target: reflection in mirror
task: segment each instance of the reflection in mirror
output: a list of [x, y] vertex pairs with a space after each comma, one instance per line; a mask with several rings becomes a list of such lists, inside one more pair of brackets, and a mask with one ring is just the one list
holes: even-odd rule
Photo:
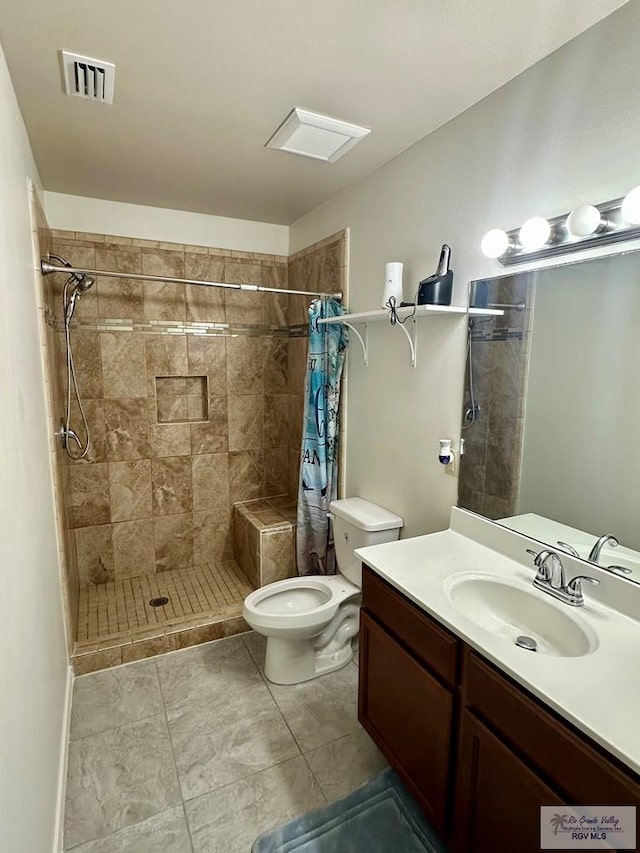
[[470, 318], [462, 422], [465, 451], [460, 470], [459, 505], [542, 541], [552, 547], [589, 559], [623, 577], [640, 582], [640, 526], [636, 517], [640, 472], [640, 399], [637, 369], [640, 344], [640, 253], [630, 253], [471, 284], [470, 305], [507, 305], [502, 317]]

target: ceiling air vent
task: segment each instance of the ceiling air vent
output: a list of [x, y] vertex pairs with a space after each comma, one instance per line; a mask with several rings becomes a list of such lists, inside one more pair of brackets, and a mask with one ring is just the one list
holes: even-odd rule
[[65, 91], [68, 95], [113, 105], [115, 76], [115, 64], [62, 50], [61, 55], [63, 70]]

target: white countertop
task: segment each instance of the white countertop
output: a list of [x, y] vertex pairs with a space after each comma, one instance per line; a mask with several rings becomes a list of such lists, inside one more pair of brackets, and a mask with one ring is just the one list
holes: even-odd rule
[[[590, 588], [584, 587], [586, 606], [574, 609], [532, 586], [535, 570], [451, 528], [443, 532], [360, 549], [355, 552], [361, 560], [426, 612], [636, 772], [640, 774], [640, 622], [632, 615], [625, 615], [590, 596]], [[599, 642], [596, 649], [581, 657], [563, 657], [526, 651], [484, 629], [454, 606], [445, 589], [457, 573], [486, 573], [521, 583], [526, 590], [565, 611], [597, 635]], [[518, 551], [525, 552], [518, 534], [503, 530], [498, 536], [517, 536]], [[614, 577], [608, 583], [624, 584], [622, 594], [632, 589], [630, 585]], [[585, 565], [578, 562], [579, 571], [566, 570], [569, 578], [583, 571]], [[471, 525], [477, 527], [483, 520], [474, 518]], [[456, 509], [458, 520], [464, 515]]]

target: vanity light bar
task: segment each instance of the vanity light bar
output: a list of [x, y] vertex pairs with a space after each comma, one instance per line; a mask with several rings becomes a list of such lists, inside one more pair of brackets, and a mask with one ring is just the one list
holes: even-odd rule
[[507, 232], [500, 229], [493, 229], [486, 234], [481, 243], [481, 250], [485, 256], [496, 259], [505, 267], [527, 261], [541, 259], [609, 244], [640, 238], [640, 185], [630, 191], [625, 197], [597, 205], [585, 205], [575, 208], [569, 213], [548, 220], [538, 216], [531, 217], [519, 228]]

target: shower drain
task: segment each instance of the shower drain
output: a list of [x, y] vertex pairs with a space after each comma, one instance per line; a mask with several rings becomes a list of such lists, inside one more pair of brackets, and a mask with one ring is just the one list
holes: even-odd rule
[[169, 602], [169, 598], [166, 596], [161, 596], [157, 597], [149, 599], [149, 605], [153, 607], [160, 607], [165, 605]]

